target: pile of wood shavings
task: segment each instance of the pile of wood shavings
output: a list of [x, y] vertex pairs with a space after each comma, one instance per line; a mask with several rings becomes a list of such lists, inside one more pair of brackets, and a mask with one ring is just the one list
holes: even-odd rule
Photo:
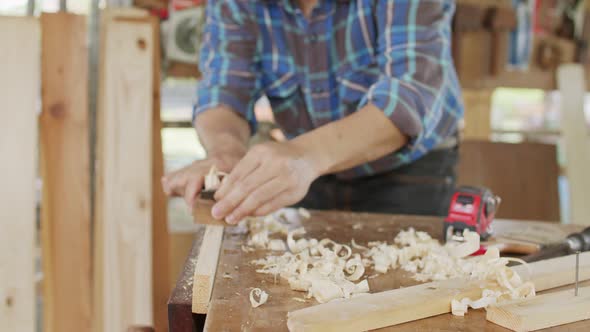
[[[456, 278], [468, 278], [480, 281], [484, 296], [478, 300], [464, 299], [451, 303], [453, 315], [462, 315], [467, 311], [467, 307], [482, 308], [503, 299], [513, 299], [534, 296], [534, 285], [530, 282], [525, 282], [511, 269], [507, 266], [508, 262], [515, 259], [501, 258], [497, 249], [491, 249], [483, 256], [465, 258], [479, 249], [479, 237], [476, 233], [465, 231], [463, 235], [466, 240], [463, 244], [452, 242], [442, 245], [428, 234], [411, 228], [400, 232], [391, 245], [384, 242], [369, 242], [365, 247], [352, 240], [351, 246], [338, 243], [330, 239], [304, 238], [305, 228], [289, 229], [288, 211], [292, 216], [293, 210], [286, 209], [263, 218], [248, 218], [246, 221], [249, 232], [248, 244], [242, 248], [245, 252], [260, 249], [284, 252], [280, 255], [272, 254], [252, 262], [259, 267], [256, 272], [278, 276], [287, 280], [292, 290], [307, 292], [306, 298], [314, 298], [320, 303], [359, 296], [370, 291], [365, 272], [370, 267], [379, 274], [384, 274], [391, 270], [400, 268], [411, 273], [413, 278], [418, 281], [446, 280]], [[300, 208], [299, 217], [309, 218], [309, 212]], [[284, 239], [270, 238], [272, 236]]]

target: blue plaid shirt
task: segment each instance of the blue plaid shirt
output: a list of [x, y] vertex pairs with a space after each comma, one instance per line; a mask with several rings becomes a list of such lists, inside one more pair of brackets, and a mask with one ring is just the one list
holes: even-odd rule
[[381, 159], [338, 174], [341, 178], [355, 178], [389, 171], [418, 159], [436, 147], [445, 139], [456, 133], [458, 121], [463, 115], [459, 85], [451, 54], [451, 22], [455, 6], [453, 0], [320, 0], [307, 20], [293, 0], [209, 0], [206, 9], [206, 20], [200, 58], [200, 68], [203, 76], [198, 85], [194, 116], [222, 104], [230, 107], [245, 118], [254, 129], [257, 123], [253, 112], [255, 101], [264, 94], [268, 97], [276, 120], [289, 139], [353, 113], [368, 103], [374, 104], [404, 133], [410, 138], [410, 142], [400, 150]]

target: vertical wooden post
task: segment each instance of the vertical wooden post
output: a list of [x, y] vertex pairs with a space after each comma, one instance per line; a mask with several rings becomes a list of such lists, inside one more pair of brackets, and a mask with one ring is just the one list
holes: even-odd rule
[[41, 16], [42, 38], [42, 84], [41, 145], [43, 188], [42, 215], [42, 236], [44, 283], [43, 291], [44, 299], [44, 331], [54, 332], [69, 331], [88, 331], [91, 327], [91, 259], [89, 157], [89, 132], [88, 113], [86, 20], [84, 16], [62, 13], [49, 14], [45, 13]]
[[156, 331], [163, 332], [168, 330], [167, 303], [171, 289], [169, 277], [169, 271], [171, 267], [169, 253], [169, 238], [167, 211], [167, 199], [161, 187], [161, 179], [164, 174], [164, 164], [161, 134], [162, 125], [160, 111], [161, 100], [160, 95], [160, 74], [161, 66], [159, 21], [155, 16], [148, 19], [151, 25], [153, 33], [153, 109], [152, 116], [153, 122], [152, 147], [153, 151], [152, 176], [153, 185], [152, 192], [152, 233], [153, 255], [153, 291], [154, 313], [154, 326]]
[[102, 307], [96, 311], [101, 317], [99, 331], [123, 331], [132, 325], [153, 325], [152, 268], [152, 178], [153, 49], [153, 31], [151, 25], [131, 20], [127, 21], [114, 15], [104, 23], [101, 77], [99, 136], [99, 161], [96, 223], [99, 229], [96, 240], [98, 281], [97, 288], [97, 303]]
[[0, 122], [2, 126], [0, 133], [0, 154], [2, 161], [0, 178], [0, 329], [6, 331], [35, 332], [36, 305], [34, 273], [35, 223], [35, 197], [37, 130], [37, 109], [39, 97], [40, 77], [40, 33], [38, 20], [33, 18], [0, 17], [0, 95], [2, 106], [0, 110]]
[[571, 222], [579, 224], [590, 224], [590, 204], [588, 204], [588, 196], [590, 192], [590, 178], [587, 173], [590, 168], [590, 131], [587, 125], [584, 113], [586, 86], [584, 67], [580, 65], [568, 64], [559, 67], [557, 77], [561, 98], [562, 130], [567, 163], [566, 172], [570, 189], [571, 213]]

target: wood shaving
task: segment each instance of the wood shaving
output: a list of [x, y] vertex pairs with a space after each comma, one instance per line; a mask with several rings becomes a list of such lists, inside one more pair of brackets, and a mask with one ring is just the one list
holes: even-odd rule
[[230, 274], [226, 272], [225, 274], [224, 272], [223, 278], [226, 279], [233, 279], [233, 278]]
[[[443, 246], [428, 234], [411, 228], [401, 231], [393, 240], [393, 244], [377, 241], [369, 242], [366, 247], [359, 245], [352, 239], [350, 246], [326, 239], [305, 238], [306, 230], [302, 227], [289, 230], [274, 219], [250, 218], [248, 225], [250, 232], [248, 244], [260, 249], [268, 249], [280, 244], [270, 244], [273, 240], [268, 240], [268, 236], [277, 234], [286, 238], [286, 251], [279, 255], [271, 255], [252, 261], [258, 273], [270, 274], [287, 280], [291, 290], [307, 293], [306, 298], [314, 298], [321, 303], [342, 299], [347, 299], [370, 291], [367, 279], [385, 273], [393, 269], [401, 269], [410, 273], [415, 280], [423, 282], [456, 278], [469, 278], [481, 281], [483, 291], [481, 299], [455, 299], [450, 305], [455, 315], [464, 315], [469, 308], [483, 308], [505, 299], [517, 299], [535, 295], [534, 284], [522, 280], [520, 276], [506, 265], [511, 261], [522, 261], [514, 259], [501, 258], [497, 248], [490, 248], [485, 255], [476, 257], [467, 257], [480, 248], [479, 235], [468, 230], [463, 233], [466, 242], [460, 243], [449, 242]], [[377, 273], [368, 278], [365, 273], [370, 266]]]
[[292, 299], [295, 301], [304, 303], [308, 302], [307, 300], [303, 298], [293, 297]]
[[287, 249], [287, 248], [284, 241], [280, 239], [273, 239], [268, 242], [268, 249], [274, 251], [286, 251]]
[[267, 302], [268, 298], [268, 293], [267, 293], [259, 288], [256, 288], [252, 289], [249, 295], [249, 299], [252, 307], [256, 308], [262, 305]]
[[204, 187], [206, 191], [212, 191], [216, 190], [220, 187], [221, 183], [221, 179], [225, 176], [227, 176], [227, 173], [222, 172], [217, 169], [216, 166], [212, 166], [207, 174], [204, 179]]
[[306, 209], [302, 207], [299, 207], [297, 211], [300, 216], [306, 219], [310, 219], [311, 217], [311, 216], [310, 212]]

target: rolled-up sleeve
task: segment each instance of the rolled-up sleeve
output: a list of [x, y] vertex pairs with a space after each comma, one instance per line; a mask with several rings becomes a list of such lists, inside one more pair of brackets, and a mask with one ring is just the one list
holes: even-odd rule
[[454, 9], [453, 1], [445, 0], [390, 0], [386, 1], [378, 1], [376, 10], [378, 30], [377, 61], [381, 70], [381, 74], [378, 81], [372, 85], [360, 103], [359, 108], [370, 103], [381, 109], [390, 120], [406, 135], [413, 139], [423, 134], [425, 130], [431, 128], [430, 124], [437, 122], [444, 111], [445, 85], [455, 84], [447, 79], [447, 71], [455, 71], [451, 62], [450, 25]]
[[198, 82], [196, 100], [193, 110], [193, 120], [199, 114], [215, 107], [224, 105], [229, 107], [247, 120], [254, 131], [256, 122], [253, 110], [255, 103], [261, 94], [257, 65], [257, 28], [255, 22], [251, 17], [247, 2], [243, 0], [219, 0], [215, 1], [207, 1], [206, 16], [199, 61], [199, 68], [203, 78]]

